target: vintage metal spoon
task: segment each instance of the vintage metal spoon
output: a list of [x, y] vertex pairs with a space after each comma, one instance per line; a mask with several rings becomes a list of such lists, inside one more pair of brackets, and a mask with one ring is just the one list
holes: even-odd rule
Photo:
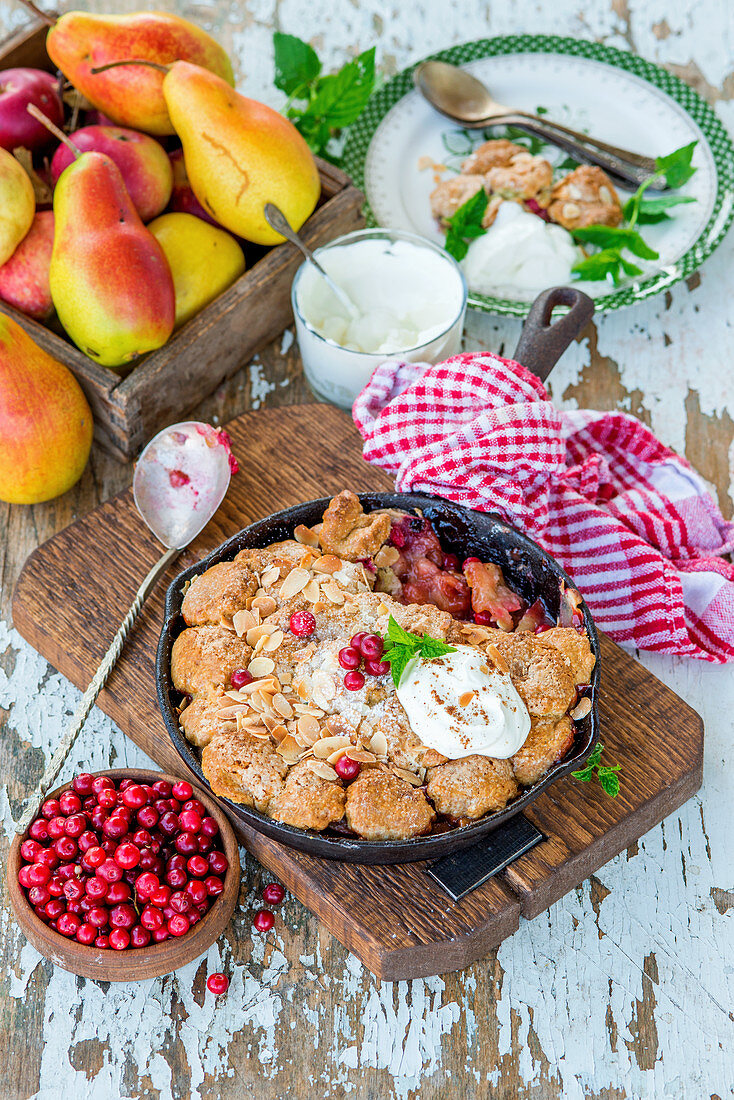
[[334, 282], [299, 235], [292, 228], [282, 211], [274, 203], [266, 203], [264, 207], [264, 217], [272, 229], [287, 239], [299, 249], [307, 260], [315, 267], [337, 298], [353, 318], [360, 315], [360, 311], [345, 291]]
[[[474, 76], [459, 67], [444, 62], [428, 60], [418, 65], [413, 74], [414, 84], [422, 94], [439, 112], [471, 129], [480, 129], [498, 125], [513, 125], [557, 145], [580, 160], [600, 166], [623, 182], [636, 188], [655, 172], [655, 161], [649, 157], [613, 146], [540, 116], [505, 106], [494, 100], [486, 86]], [[653, 190], [662, 190], [666, 186], [662, 183]]]
[[19, 834], [26, 830], [61, 769], [97, 698], [118, 659], [128, 635], [147, 597], [170, 564], [201, 531], [217, 510], [227, 491], [231, 475], [229, 445], [211, 425], [193, 421], [173, 425], [160, 432], [148, 443], [137, 463], [133, 481], [134, 501], [142, 518], [156, 537], [167, 549], [146, 576], [47, 766], [15, 829]]

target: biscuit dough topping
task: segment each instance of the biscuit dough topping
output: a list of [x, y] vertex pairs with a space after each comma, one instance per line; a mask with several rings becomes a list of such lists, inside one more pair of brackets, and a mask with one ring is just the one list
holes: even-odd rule
[[457, 645], [454, 652], [429, 660], [415, 658], [408, 663], [397, 690], [398, 698], [406, 712], [411, 727], [420, 733], [421, 742], [450, 759], [459, 759], [474, 755], [503, 759], [513, 756], [524, 744], [530, 731], [530, 715], [508, 674], [499, 670], [482, 651], [466, 645]]

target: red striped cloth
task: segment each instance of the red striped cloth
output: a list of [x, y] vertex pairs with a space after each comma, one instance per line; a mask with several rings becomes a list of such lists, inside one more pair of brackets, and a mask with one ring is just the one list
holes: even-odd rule
[[463, 354], [431, 367], [392, 360], [380, 365], [354, 404], [353, 417], [365, 441], [364, 458], [395, 475], [397, 490], [435, 493], [479, 510], [497, 512], [537, 541], [563, 564], [583, 593], [598, 625], [617, 641], [630, 646], [721, 662], [734, 659], [734, 565], [722, 557], [734, 550], [734, 524], [724, 520], [700, 476], [635, 418], [621, 412], [559, 411], [553, 406], [542, 383], [519, 364], [487, 354]]

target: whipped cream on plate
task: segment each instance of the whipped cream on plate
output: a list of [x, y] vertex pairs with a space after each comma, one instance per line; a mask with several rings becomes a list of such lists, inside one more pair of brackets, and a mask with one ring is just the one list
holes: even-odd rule
[[398, 698], [407, 714], [411, 727], [425, 745], [452, 759], [481, 755], [501, 759], [509, 758], [522, 747], [530, 730], [529, 712], [508, 675], [496, 668], [485, 654], [470, 646], [456, 645], [455, 651], [429, 660], [415, 657], [406, 667], [397, 690]]

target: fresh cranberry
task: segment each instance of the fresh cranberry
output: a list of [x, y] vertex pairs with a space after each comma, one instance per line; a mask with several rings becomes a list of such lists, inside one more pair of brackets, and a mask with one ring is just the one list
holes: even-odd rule
[[346, 673], [344, 677], [344, 683], [346, 688], [351, 691], [358, 691], [364, 686], [365, 680], [364, 676], [361, 672], [354, 670]]
[[65, 818], [61, 816], [57, 816], [48, 821], [48, 832], [49, 838], [55, 840], [64, 835]]
[[112, 857], [118, 845], [118, 841], [111, 838], [106, 838], [101, 842], [101, 846], [107, 857]]
[[358, 776], [361, 770], [361, 764], [345, 755], [343, 755], [335, 762], [334, 767], [339, 777], [346, 782], [351, 782]]
[[207, 836], [200, 832], [197, 836], [197, 844], [198, 852], [202, 854], [207, 854], [213, 847], [214, 842], [212, 838]]
[[203, 883], [206, 889], [208, 896], [213, 897], [219, 896], [223, 892], [224, 886], [222, 879], [217, 876], [211, 875], [205, 878]]
[[108, 922], [108, 910], [100, 905], [88, 910], [86, 914], [87, 922], [97, 928], [101, 928], [106, 926]]
[[385, 675], [389, 673], [391, 667], [389, 662], [384, 660], [365, 660], [365, 670], [370, 676], [377, 677]]
[[50, 820], [56, 817], [60, 814], [60, 804], [58, 799], [49, 799], [44, 801], [41, 807], [41, 813], [46, 820]]
[[90, 814], [90, 822], [95, 829], [101, 829], [108, 816], [107, 811], [101, 807], [97, 806]]
[[118, 791], [123, 792], [129, 788], [129, 787], [134, 785], [136, 781], [130, 778], [125, 778], [120, 781], [118, 785]]
[[[199, 880], [192, 880], [187, 885], [185, 889], [185, 894], [195, 905], [202, 904], [206, 901], [208, 894], [205, 883]], [[207, 870], [208, 872], [208, 863]]]
[[170, 905], [163, 908], [162, 912], [163, 916], [167, 922], [173, 916], [177, 913]]
[[80, 901], [85, 894], [85, 884], [80, 880], [76, 878], [71, 878], [64, 883], [64, 895], [68, 901]]
[[219, 832], [219, 826], [216, 820], [210, 816], [205, 816], [202, 820], [201, 832], [210, 837], [215, 837]]
[[139, 810], [148, 803], [148, 796], [142, 786], [135, 784], [127, 788], [122, 795], [122, 801], [124, 805], [134, 810]]
[[460, 565], [458, 555], [451, 553], [444, 554], [443, 565], [443, 569], [447, 571], [458, 572]]
[[212, 994], [216, 996], [222, 995], [227, 991], [229, 984], [229, 980], [225, 974], [221, 973], [212, 973], [207, 980], [207, 987]]
[[47, 885], [47, 889], [53, 898], [61, 898], [63, 895], [64, 880], [57, 876], [53, 876], [49, 881]]
[[34, 863], [21, 869], [27, 873], [27, 883], [22, 884], [32, 887], [35, 886], [45, 886], [51, 878], [51, 869], [43, 863]]
[[91, 924], [86, 922], [81, 924], [77, 930], [76, 938], [79, 943], [86, 945], [92, 945], [97, 935], [97, 929]]
[[44, 850], [41, 844], [32, 839], [25, 839], [20, 846], [20, 853], [23, 859], [31, 862], [35, 861], [37, 856]]
[[94, 941], [94, 946], [100, 949], [109, 949], [109, 936], [105, 934], [101, 934], [96, 937]]
[[150, 931], [154, 931], [159, 928], [163, 927], [164, 922], [164, 918], [160, 910], [151, 906], [146, 906], [142, 911], [140, 917], [140, 922], [144, 927]]
[[129, 884], [125, 882], [121, 881], [119, 882], [111, 883], [108, 890], [107, 899], [108, 904], [119, 904], [128, 901], [132, 896], [132, 892]]
[[82, 862], [91, 869], [96, 869], [106, 860], [106, 855], [102, 847], [98, 845], [95, 847], [91, 847], [84, 853]]
[[185, 914], [189, 921], [191, 926], [195, 924], [200, 920], [201, 920], [202, 914], [197, 908], [191, 907]]
[[47, 823], [43, 818], [39, 818], [32, 823], [29, 829], [29, 836], [33, 839], [40, 842], [46, 840], [48, 837], [48, 827]]
[[172, 910], [177, 913], [186, 913], [189, 907], [190, 903], [184, 891], [177, 891], [172, 894], [169, 903]]
[[380, 658], [384, 650], [384, 644], [382, 638], [374, 634], [367, 634], [361, 643], [360, 649], [364, 657], [368, 660], [376, 660]]
[[79, 917], [73, 913], [66, 912], [61, 914], [58, 918], [58, 922], [57, 926], [58, 932], [66, 937], [75, 937], [81, 924]]
[[118, 927], [113, 929], [109, 936], [109, 947], [115, 950], [124, 950], [128, 948], [130, 943], [130, 935], [124, 928]]
[[175, 889], [184, 886], [188, 879], [186, 871], [182, 869], [172, 868], [167, 871], [166, 878], [167, 884]]
[[72, 913], [80, 917], [81, 921], [81, 915], [83, 912], [80, 901], [67, 900], [66, 905], [66, 909], [68, 913]]
[[59, 859], [53, 848], [44, 848], [38, 855], [35, 862], [41, 863], [47, 866], [52, 870], [57, 867], [59, 863]]
[[137, 816], [137, 820], [140, 826], [145, 829], [153, 829], [159, 822], [160, 815], [153, 805], [145, 805], [139, 809]]
[[196, 835], [192, 833], [182, 832], [175, 838], [174, 845], [177, 852], [186, 856], [192, 855], [198, 851], [198, 845]]
[[65, 882], [69, 879], [78, 875], [81, 870], [82, 869], [72, 862], [64, 862], [59, 865], [55, 872], [55, 876]]
[[185, 869], [186, 865], [186, 857], [175, 851], [169, 857], [167, 865], [168, 869]]
[[274, 915], [270, 910], [262, 909], [257, 911], [253, 919], [253, 925], [258, 931], [265, 932], [269, 931], [274, 926]]
[[201, 855], [196, 854], [187, 860], [187, 869], [189, 874], [197, 878], [202, 878], [207, 875], [209, 868], [208, 860]]
[[153, 789], [160, 797], [165, 798], [170, 797], [172, 790], [172, 784], [167, 780], [158, 780], [153, 783]]
[[130, 931], [130, 942], [132, 947], [137, 948], [141, 948], [146, 946], [150, 943], [151, 935], [149, 931], [144, 927], [138, 924], [133, 927]]
[[98, 795], [103, 789], [114, 789], [114, 782], [109, 776], [98, 776], [93, 779], [92, 786], [93, 792]]
[[227, 858], [222, 851], [213, 851], [209, 853], [208, 860], [209, 866], [212, 872], [217, 875], [224, 875], [228, 869], [229, 865]]
[[150, 832], [147, 829], [141, 828], [132, 833], [131, 842], [137, 846], [141, 851], [147, 848], [151, 843], [153, 838]]
[[83, 809], [85, 813], [90, 814], [98, 805], [95, 795], [90, 795], [83, 800]]
[[95, 832], [86, 828], [78, 838], [78, 842], [79, 850], [84, 854], [92, 848], [97, 846], [98, 840]]
[[137, 917], [136, 911], [132, 905], [127, 903], [122, 903], [115, 906], [110, 910], [109, 921], [112, 927], [130, 929], [136, 921]]
[[81, 773], [76, 776], [72, 782], [72, 788], [81, 797], [89, 796], [93, 790], [93, 785], [94, 777], [88, 773]]
[[186, 781], [178, 780], [172, 787], [172, 796], [177, 799], [183, 802], [193, 797], [193, 787]]
[[77, 794], [72, 790], [66, 790], [60, 795], [59, 802], [60, 812], [65, 816], [77, 814], [82, 808], [81, 800]]
[[166, 884], [162, 884], [149, 896], [149, 902], [158, 908], [162, 908], [169, 904], [172, 893], [170, 886]]
[[97, 874], [109, 883], [119, 882], [123, 876], [123, 870], [112, 858], [107, 858], [101, 863], [97, 869]]
[[156, 929], [152, 932], [152, 936], [155, 943], [163, 942], [171, 937], [167, 927], [160, 927], [162, 928]]
[[184, 803], [181, 810], [188, 811], [194, 811], [202, 818], [206, 813], [206, 809], [202, 803], [196, 798], [192, 798]]
[[126, 842], [119, 845], [114, 854], [114, 861], [121, 867], [127, 871], [136, 867], [140, 861], [140, 849], [133, 843]]
[[168, 920], [167, 927], [169, 932], [174, 936], [179, 937], [185, 934], [190, 929], [190, 922], [187, 916], [176, 913]]
[[349, 645], [361, 653], [361, 646], [363, 641], [367, 636], [367, 631], [363, 631], [357, 633], [351, 637]]
[[281, 903], [284, 899], [285, 895], [285, 891], [282, 885], [278, 883], [270, 883], [263, 889], [263, 899], [270, 905], [276, 905]]
[[63, 835], [54, 842], [54, 850], [61, 860], [71, 860], [78, 854], [78, 846], [76, 840], [67, 836]]
[[32, 886], [28, 891], [28, 898], [30, 903], [35, 907], [44, 907], [51, 899], [51, 894], [45, 885]]
[[85, 913], [97, 905], [99, 899], [95, 899], [91, 898], [87, 895], [80, 900], [80, 909]]
[[118, 797], [116, 790], [104, 788], [104, 789], [97, 793], [97, 801], [100, 808], [108, 810], [117, 805]]
[[110, 884], [98, 876], [94, 876], [87, 879], [85, 886], [85, 890], [88, 897], [96, 901], [106, 898], [109, 890]]
[[179, 815], [180, 827], [187, 832], [195, 834], [200, 831], [202, 823], [202, 819], [199, 813], [193, 810], [188, 810], [184, 809]]
[[311, 636], [314, 632], [316, 628], [316, 621], [314, 615], [309, 611], [302, 610], [292, 614], [289, 621], [290, 630], [296, 637], [304, 637]]
[[74, 838], [80, 837], [85, 831], [87, 822], [85, 816], [81, 814], [74, 814], [67, 817], [64, 827], [65, 835]]
[[356, 648], [350, 646], [341, 649], [338, 654], [338, 660], [341, 667], [347, 670], [354, 670], [358, 669], [361, 663], [362, 657], [360, 653]]
[[166, 836], [173, 836], [178, 832], [180, 827], [178, 815], [169, 810], [163, 814], [159, 821], [158, 826], [159, 830]]
[[50, 901], [45, 906], [45, 912], [48, 917], [53, 920], [59, 917], [63, 913], [65, 912], [65, 902], [59, 897], [52, 897]]
[[158, 877], [154, 874], [150, 872], [144, 872], [138, 876], [135, 885], [137, 895], [143, 899], [150, 898], [153, 893], [159, 888], [160, 884]]

